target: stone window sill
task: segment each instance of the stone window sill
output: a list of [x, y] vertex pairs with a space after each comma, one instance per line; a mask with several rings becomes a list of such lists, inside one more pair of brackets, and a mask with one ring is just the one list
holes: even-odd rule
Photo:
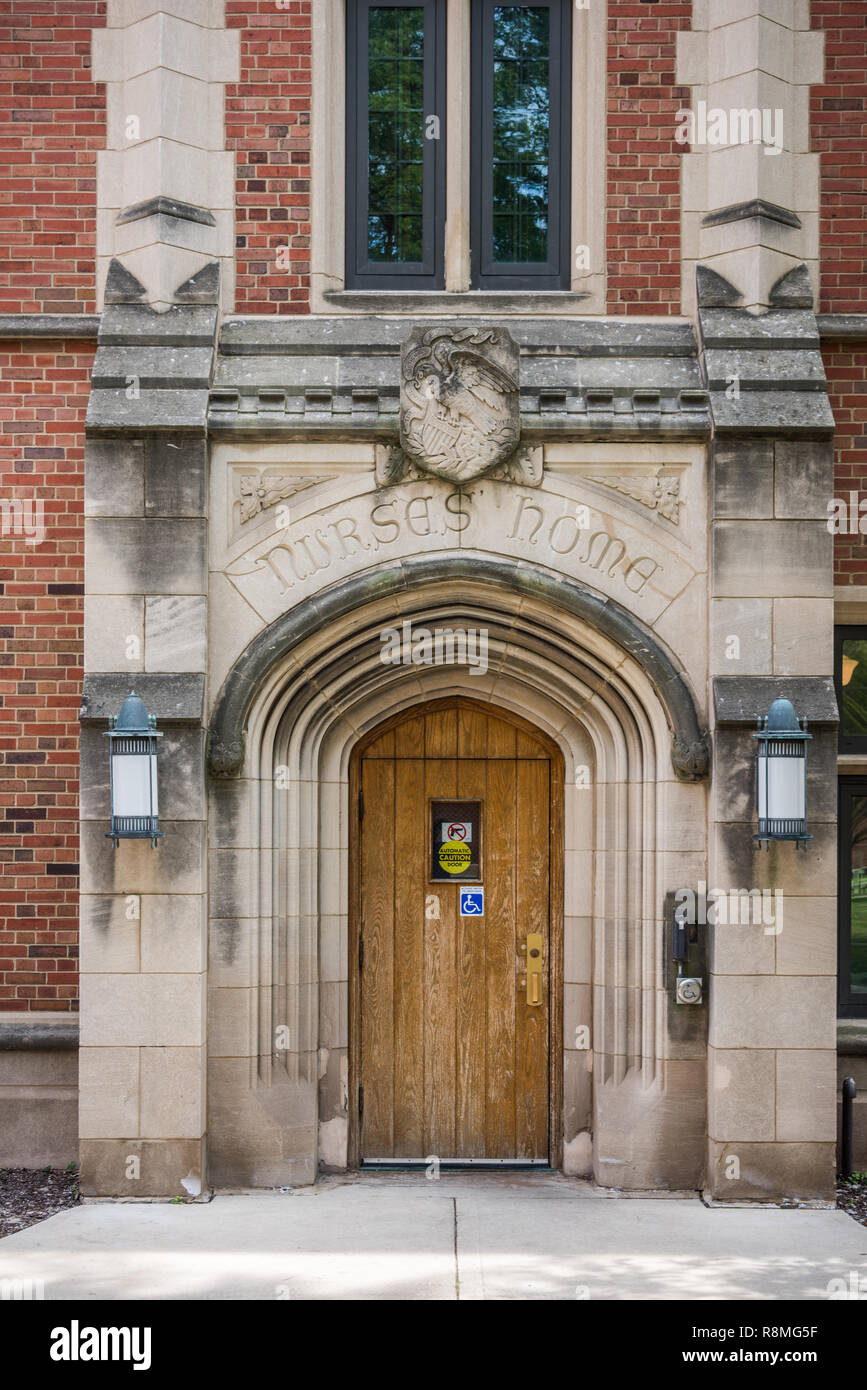
[[558, 291], [477, 291], [473, 292], [419, 291], [331, 290], [322, 294], [322, 301], [335, 312], [369, 314], [431, 316], [456, 315], [479, 316], [545, 316], [586, 315], [588, 311], [587, 301], [594, 297], [588, 292]]

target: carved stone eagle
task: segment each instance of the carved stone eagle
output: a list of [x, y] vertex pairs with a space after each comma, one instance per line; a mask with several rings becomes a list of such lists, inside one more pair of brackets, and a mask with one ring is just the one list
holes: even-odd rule
[[504, 328], [416, 327], [402, 348], [400, 429], [403, 452], [424, 471], [454, 482], [464, 482], [488, 472], [504, 461], [514, 452], [521, 436], [518, 385], [519, 355], [517, 346]]

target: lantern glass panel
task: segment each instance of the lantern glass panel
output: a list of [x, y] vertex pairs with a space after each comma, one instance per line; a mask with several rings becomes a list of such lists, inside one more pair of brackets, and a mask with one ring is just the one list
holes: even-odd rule
[[146, 816], [156, 816], [158, 812], [157, 800], [156, 759], [148, 752], [115, 754], [112, 757], [112, 773], [114, 793], [114, 814], [119, 817]]
[[805, 798], [805, 762], [802, 756], [774, 756], [760, 755], [758, 785], [758, 814], [760, 819], [780, 820], [785, 819], [804, 820], [806, 815]]

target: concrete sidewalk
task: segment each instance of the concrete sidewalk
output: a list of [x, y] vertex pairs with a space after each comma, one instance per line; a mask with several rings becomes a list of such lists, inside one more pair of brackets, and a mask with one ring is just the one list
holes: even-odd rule
[[432, 1182], [423, 1175], [362, 1174], [288, 1192], [218, 1195], [208, 1204], [88, 1203], [0, 1241], [0, 1279], [43, 1280], [45, 1299], [95, 1300], [226, 1299], [592, 1299], [827, 1299], [832, 1278], [867, 1292], [867, 1229], [839, 1210], [709, 1209], [698, 1199], [620, 1199], [556, 1175], [444, 1175]]

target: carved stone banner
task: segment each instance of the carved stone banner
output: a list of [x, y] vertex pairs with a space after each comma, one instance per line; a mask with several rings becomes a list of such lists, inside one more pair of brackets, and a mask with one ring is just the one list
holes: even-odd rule
[[519, 349], [507, 330], [500, 328], [416, 327], [402, 347], [400, 419], [401, 444], [406, 457], [424, 472], [461, 484], [488, 472], [505, 462], [517, 447], [520, 437], [519, 385]]

